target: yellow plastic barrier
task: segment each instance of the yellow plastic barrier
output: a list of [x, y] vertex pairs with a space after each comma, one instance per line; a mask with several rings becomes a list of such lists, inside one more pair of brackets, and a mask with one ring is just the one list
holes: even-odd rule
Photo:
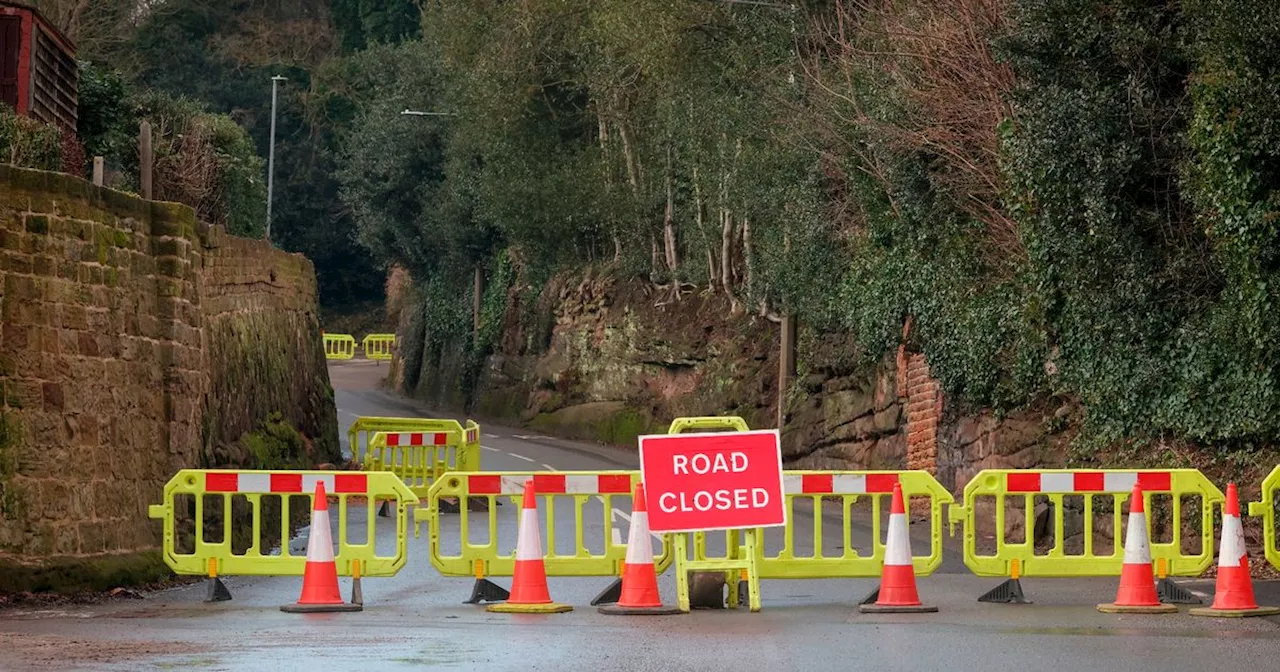
[[393, 334], [368, 334], [362, 341], [362, 348], [366, 359], [373, 360], [392, 360], [392, 351], [396, 342], [396, 336]]
[[[677, 596], [678, 608], [687, 613], [691, 607], [689, 572], [723, 573], [728, 590], [728, 606], [735, 609], [740, 603], [740, 583], [746, 583], [749, 611], [758, 612], [761, 608], [759, 584], [760, 576], [759, 558], [763, 547], [763, 531], [758, 529], [724, 531], [725, 552], [717, 557], [707, 553], [706, 532], [678, 533], [674, 535], [674, 555], [676, 560]], [[723, 417], [686, 417], [673, 420], [667, 434], [714, 431], [724, 432], [749, 431], [747, 423], [740, 417], [727, 416]]]
[[346, 334], [332, 334], [326, 333], [322, 335], [326, 359], [331, 360], [350, 360], [355, 356], [356, 342], [353, 336]]
[[347, 433], [348, 443], [353, 459], [357, 462], [363, 464], [370, 444], [375, 434], [382, 432], [415, 432], [456, 431], [461, 433], [466, 444], [475, 447], [475, 461], [468, 464], [467, 470], [479, 470], [479, 459], [480, 427], [473, 421], [467, 420], [465, 426], [451, 419], [405, 418], [364, 416], [356, 419], [349, 427]]
[[734, 416], [725, 416], [723, 417], [689, 417], [675, 418], [668, 429], [668, 434], [678, 434], [693, 431], [749, 431], [748, 425], [742, 418]]
[[1276, 466], [1263, 481], [1261, 487], [1261, 501], [1249, 503], [1248, 512], [1251, 517], [1260, 518], [1263, 524], [1265, 551], [1266, 558], [1274, 568], [1280, 569], [1280, 550], [1277, 546], [1276, 527], [1276, 513], [1277, 491], [1280, 491], [1280, 466]]
[[445, 472], [477, 472], [480, 468], [479, 426], [469, 420], [466, 430], [454, 420], [429, 421], [434, 425], [407, 431], [378, 432], [372, 437], [362, 463], [366, 471], [388, 471], [397, 475], [414, 494], [423, 499], [432, 483]]
[[[965, 486], [964, 506], [952, 505], [949, 513], [953, 534], [956, 523], [964, 522], [964, 560], [969, 569], [978, 576], [1007, 577], [1057, 577], [1112, 576], [1121, 574], [1123, 550], [1119, 540], [1124, 521], [1123, 510], [1135, 482], [1142, 485], [1149, 527], [1155, 512], [1172, 507], [1168, 541], [1151, 537], [1150, 549], [1158, 576], [1199, 576], [1214, 560], [1214, 509], [1223, 503], [1224, 494], [1197, 470], [1174, 469], [1170, 470], [983, 470]], [[1082, 510], [1081, 547], [1066, 547], [1066, 497], [1079, 498]], [[1109, 552], [1098, 552], [1094, 545], [1095, 497], [1104, 498], [1103, 512], [1114, 541]], [[1191, 516], [1184, 515], [1184, 497], [1199, 497], [1198, 552], [1184, 550], [1183, 526], [1194, 521], [1194, 511]], [[1036, 548], [1036, 499], [1047, 505], [1053, 545]], [[1022, 541], [1010, 541], [1006, 522], [1009, 503], [1024, 510]], [[1022, 601], [1021, 588], [1012, 581], [981, 598], [985, 601]], [[987, 533], [981, 541], [990, 548], [979, 549], [979, 499], [990, 500], [982, 513]], [[1153, 506], [1152, 497], [1161, 497], [1161, 507]]]
[[[330, 497], [336, 498], [337, 551], [335, 556], [339, 576], [393, 577], [407, 562], [408, 511], [420, 501], [393, 473], [380, 472], [187, 470], [180, 471], [165, 485], [162, 504], [149, 506], [149, 517], [163, 521], [163, 558], [176, 574], [209, 576], [212, 580], [224, 575], [302, 576], [306, 562], [306, 550], [290, 550], [290, 522], [310, 513], [316, 482], [323, 482]], [[396, 535], [394, 553], [379, 555], [375, 549], [374, 502], [380, 500], [394, 502]], [[279, 517], [279, 530], [265, 528], [264, 505], [270, 518]], [[351, 539], [348, 529], [364, 527], [363, 539]], [[364, 511], [363, 521], [354, 514]]]
[[[438, 478], [429, 489], [425, 507], [416, 510], [415, 519], [418, 533], [424, 523], [428, 525], [430, 561], [443, 576], [474, 576], [478, 581], [471, 602], [505, 597], [505, 591], [484, 580], [488, 576], [512, 576], [515, 568], [514, 549], [499, 549], [499, 502], [505, 498], [511, 504], [513, 513], [520, 508], [525, 483], [532, 478], [539, 501], [538, 512], [543, 521], [546, 574], [550, 576], [621, 576], [627, 545], [614, 531], [613, 519], [620, 514], [629, 516], [631, 495], [640, 480], [639, 471], [508, 472], [447, 473]], [[445, 501], [458, 509], [458, 541], [449, 540], [449, 548], [458, 548], [458, 553], [447, 553], [441, 546], [441, 508]], [[593, 501], [599, 502], [603, 538], [590, 540], [598, 553], [588, 547], [585, 531], [588, 521], [586, 507]], [[556, 511], [567, 505], [574, 512], [572, 529], [564, 531], [562, 518], [558, 529]], [[672, 562], [669, 547], [664, 541], [662, 552], [655, 557], [656, 570], [660, 573]], [[615, 504], [616, 497], [627, 498], [627, 503]], [[473, 541], [478, 531], [484, 542]]]

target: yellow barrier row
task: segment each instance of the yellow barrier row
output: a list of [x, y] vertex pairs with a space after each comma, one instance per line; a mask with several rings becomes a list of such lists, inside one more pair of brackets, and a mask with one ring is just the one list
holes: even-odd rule
[[396, 342], [396, 336], [393, 334], [368, 334], [362, 341], [362, 348], [366, 359], [373, 360], [392, 360], [392, 351]]
[[[384, 577], [396, 574], [407, 562], [408, 510], [420, 500], [391, 472], [187, 470], [180, 471], [165, 485], [162, 504], [149, 506], [149, 517], [163, 521], [163, 558], [176, 574], [209, 576], [242, 575], [302, 576], [306, 563], [306, 549], [296, 552], [290, 548], [290, 525], [310, 514], [316, 483], [322, 482], [330, 496], [337, 499], [337, 550], [335, 558], [339, 575]], [[393, 553], [378, 555], [375, 546], [375, 504], [378, 500], [394, 502], [396, 543]], [[363, 527], [364, 534], [352, 539], [348, 531]]]
[[331, 360], [350, 360], [355, 356], [356, 342], [353, 336], [346, 334], [332, 334], [326, 333], [322, 335], [326, 359]]

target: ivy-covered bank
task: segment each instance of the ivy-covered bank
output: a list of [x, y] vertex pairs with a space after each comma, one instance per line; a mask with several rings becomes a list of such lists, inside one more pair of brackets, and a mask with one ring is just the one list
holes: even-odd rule
[[[625, 358], [679, 372], [699, 369], [663, 357], [668, 342], [689, 342], [695, 349], [729, 347], [696, 329], [765, 335], [781, 316], [795, 315], [805, 330], [839, 344], [844, 370], [875, 371], [904, 347], [925, 357], [953, 415], [1000, 419], [1046, 414], [1071, 442], [1073, 462], [1215, 463], [1226, 469], [1273, 462], [1280, 431], [1280, 295], [1280, 19], [1264, 0], [1141, 2], [1122, 0], [968, 0], [946, 8], [925, 0], [890, 3], [819, 3], [789, 11], [722, 4], [580, 3], [581, 12], [560, 12], [547, 3], [465, 11], [449, 1], [425, 10], [427, 40], [368, 54], [371, 63], [401, 53], [437, 54], [370, 95], [383, 106], [398, 107], [408, 84], [437, 92], [442, 105], [468, 109], [461, 118], [396, 131], [394, 147], [371, 131], [347, 168], [362, 177], [346, 191], [369, 249], [413, 279], [403, 305], [404, 386], [426, 396], [543, 424], [563, 410], [546, 410], [594, 380], [563, 381], [540, 371], [517, 371], [516, 356], [558, 352], [553, 336], [597, 283], [627, 288], [607, 310], [663, 320], [653, 338], [631, 340]], [[471, 337], [471, 279], [477, 265], [487, 278], [479, 336]], [[495, 398], [502, 378], [541, 380], [526, 398]], [[805, 371], [827, 366], [801, 350], [791, 399], [805, 396]], [[424, 169], [432, 179], [417, 190], [378, 191]], [[606, 422], [629, 430], [652, 421], [638, 402], [640, 418]], [[735, 411], [732, 391], [704, 410]], [[594, 340], [607, 344], [622, 324], [610, 322]]]

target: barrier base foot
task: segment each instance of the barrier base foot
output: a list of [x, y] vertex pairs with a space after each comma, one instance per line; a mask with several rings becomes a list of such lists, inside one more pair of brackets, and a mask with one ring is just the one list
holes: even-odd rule
[[621, 597], [622, 583], [621, 579], [615, 579], [612, 583], [594, 598], [590, 602], [591, 606], [607, 605], [617, 603]]
[[509, 599], [510, 595], [508, 591], [500, 586], [486, 579], [476, 579], [470, 599], [464, 602], [464, 604], [479, 604], [482, 602], [501, 602]]
[[1170, 579], [1167, 578], [1157, 581], [1157, 593], [1161, 603], [1176, 604], [1201, 604], [1202, 600], [1193, 593], [1179, 585]]
[[878, 586], [873, 590], [858, 603], [860, 605], [868, 605], [875, 604], [879, 597], [880, 587]]
[[520, 613], [539, 614], [562, 613], [568, 612], [574, 610], [571, 605], [557, 603], [537, 604], [514, 604], [504, 603], [493, 604], [486, 607], [486, 611], [497, 613]]
[[1098, 604], [1097, 609], [1101, 613], [1122, 614], [1126, 613], [1139, 614], [1166, 614], [1178, 612], [1178, 607], [1172, 604], [1165, 604], [1145, 606], [1139, 606], [1119, 605], [1114, 603]]
[[738, 586], [738, 607], [744, 607], [749, 606], [749, 586], [748, 582], [740, 580]]
[[615, 615], [671, 615], [685, 613], [677, 607], [668, 607], [664, 606], [654, 607], [625, 607], [614, 605], [598, 607], [597, 611], [602, 614]]
[[1019, 579], [1009, 579], [978, 598], [978, 602], [1025, 604], [1031, 604], [1032, 602], [1026, 598], [1021, 586]]
[[1276, 607], [1261, 606], [1251, 609], [1215, 609], [1211, 607], [1205, 608], [1193, 608], [1188, 611], [1193, 616], [1217, 617], [1224, 618], [1239, 618], [1265, 616], [1270, 616], [1280, 614], [1280, 607]]
[[858, 610], [862, 613], [933, 613], [938, 612], [938, 607], [931, 605], [894, 605], [860, 604]]
[[335, 604], [305, 605], [301, 604], [281, 605], [280, 610], [287, 613], [317, 613], [340, 612], [359, 612], [363, 610], [363, 606], [359, 604], [353, 604], [341, 603]]
[[215, 602], [228, 601], [232, 600], [232, 596], [227, 588], [221, 579], [217, 577], [208, 577], [206, 584], [206, 595], [205, 602]]
[[389, 501], [383, 500], [380, 505], [377, 515], [377, 517], [384, 518], [391, 517], [389, 506]]
[[363, 605], [363, 599], [362, 582], [360, 578], [354, 578], [353, 581], [350, 603], [354, 605]]

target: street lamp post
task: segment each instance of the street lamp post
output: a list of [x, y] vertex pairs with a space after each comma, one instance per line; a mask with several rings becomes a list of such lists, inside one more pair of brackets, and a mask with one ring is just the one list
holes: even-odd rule
[[272, 204], [273, 194], [274, 162], [274, 147], [276, 128], [276, 113], [278, 94], [278, 83], [287, 80], [284, 76], [272, 76], [272, 105], [270, 127], [268, 179], [267, 218], [266, 222], [265, 237], [269, 242], [271, 235]]

